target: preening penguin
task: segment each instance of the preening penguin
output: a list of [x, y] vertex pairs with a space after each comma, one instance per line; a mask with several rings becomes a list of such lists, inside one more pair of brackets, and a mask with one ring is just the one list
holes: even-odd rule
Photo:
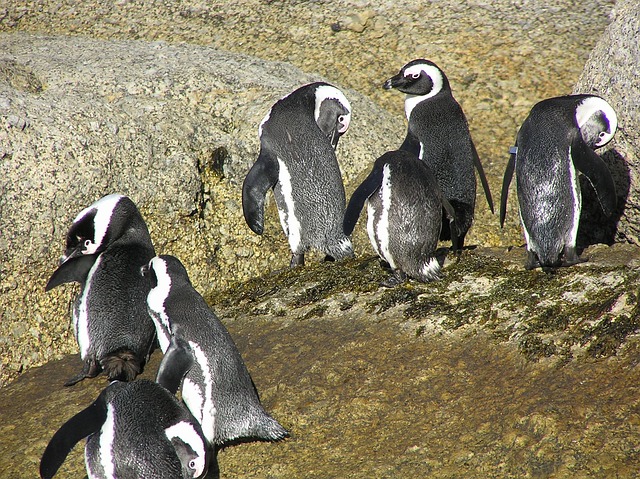
[[177, 258], [163, 255], [152, 259], [142, 272], [155, 284], [148, 296], [148, 306], [156, 327], [160, 346], [165, 355], [158, 370], [158, 381], [164, 383], [178, 383], [185, 371], [185, 365], [193, 364], [185, 375], [182, 385], [182, 397], [187, 406], [202, 426], [205, 437], [212, 446], [222, 446], [231, 442], [254, 440], [278, 441], [288, 436], [288, 432], [264, 410], [250, 375], [229, 333], [201, 296], [192, 286], [185, 268]]
[[[408, 121], [408, 129], [406, 137], [399, 149], [411, 152], [426, 163], [436, 177], [444, 196], [455, 209], [458, 229], [457, 242], [462, 249], [465, 237], [473, 221], [475, 204], [476, 186], [474, 167], [478, 172], [489, 207], [493, 213], [493, 203], [487, 180], [469, 131], [467, 120], [460, 106], [453, 96], [447, 77], [441, 69], [430, 60], [416, 59], [403, 66], [398, 74], [388, 79], [384, 84], [385, 89], [396, 89], [407, 94], [405, 102], [405, 111]], [[452, 238], [448, 220], [444, 221], [440, 239], [446, 240]], [[443, 209], [443, 219], [447, 215]]]
[[[454, 208], [442, 194], [435, 177], [427, 165], [413, 154], [407, 151], [398, 150], [386, 153], [377, 159], [370, 174], [355, 191], [350, 200], [345, 214], [344, 227], [346, 234], [351, 234], [365, 202], [367, 203], [368, 220], [367, 229], [370, 241], [377, 254], [390, 265], [393, 275], [382, 285], [390, 287], [403, 282], [408, 276], [423, 282], [439, 279], [441, 266], [435, 255], [442, 224], [442, 211], [444, 207], [451, 224], [451, 231], [456, 231]], [[456, 250], [457, 234], [451, 236]]]
[[304, 255], [310, 248], [314, 248], [337, 260], [354, 255], [350, 238], [343, 234], [342, 223], [346, 201], [343, 182], [335, 152], [339, 138], [348, 130], [351, 116], [351, 106], [344, 94], [334, 86], [319, 81], [303, 86], [276, 102], [262, 122], [259, 129], [260, 143], [259, 156], [244, 180], [242, 201], [245, 220], [251, 229], [258, 234], [263, 233], [265, 195], [269, 189], [273, 189], [281, 224], [292, 252], [291, 267], [304, 263]]
[[508, 189], [515, 169], [520, 216], [527, 245], [527, 260], [525, 266], [529, 270], [539, 266], [546, 268], [574, 264], [581, 261], [577, 254], [576, 243], [582, 201], [577, 171], [585, 175], [593, 187], [603, 211], [607, 216], [611, 215], [616, 205], [615, 185], [609, 170], [604, 162], [593, 150], [607, 144], [613, 137], [617, 128], [617, 116], [612, 106], [599, 96], [580, 94], [547, 99], [535, 104], [517, 134], [516, 147], [512, 149], [503, 180], [501, 199], [500, 223], [502, 227], [506, 214]]
[[171, 392], [161, 385], [145, 379], [140, 379], [129, 383], [114, 381], [100, 394], [96, 401], [65, 423], [53, 436], [43, 454], [40, 464], [40, 478], [48, 479], [53, 477], [77, 442], [88, 437], [85, 447], [85, 463], [89, 479], [128, 479], [151, 478], [167, 479], [203, 477], [207, 471], [208, 461], [206, 442], [199, 424], [184, 405], [174, 395], [175, 391]]
[[45, 289], [49, 290], [63, 283], [79, 282], [82, 287], [73, 307], [72, 322], [84, 367], [81, 373], [67, 382], [66, 386], [72, 385], [88, 377], [94, 377], [104, 370], [109, 379], [131, 380], [141, 372], [155, 344], [155, 328], [146, 308], [146, 297], [150, 288], [148, 280], [139, 276], [140, 267], [147, 263], [155, 254], [147, 227], [135, 204], [126, 196], [112, 194], [102, 198], [80, 212], [73, 221], [66, 236], [66, 249], [59, 266], [49, 280]]

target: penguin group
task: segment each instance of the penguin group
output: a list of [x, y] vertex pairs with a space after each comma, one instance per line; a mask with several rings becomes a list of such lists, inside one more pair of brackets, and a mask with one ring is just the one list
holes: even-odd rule
[[[70, 282], [81, 284], [72, 308], [72, 325], [84, 367], [64, 384], [70, 386], [103, 373], [111, 381], [94, 402], [64, 423], [51, 439], [40, 461], [41, 478], [53, 477], [75, 444], [86, 437], [85, 462], [89, 478], [204, 478], [221, 447], [248, 441], [282, 441], [290, 433], [264, 409], [248, 370], [231, 335], [192, 284], [185, 266], [174, 256], [156, 254], [146, 223], [134, 202], [126, 196], [110, 193], [79, 212], [68, 229], [64, 253], [45, 290]], [[448, 240], [455, 255], [461, 251], [474, 218], [478, 174], [489, 209], [494, 212], [492, 196], [464, 113], [443, 70], [428, 59], [412, 60], [382, 84], [385, 89], [405, 92], [406, 136], [397, 150], [383, 152], [373, 163], [369, 173], [347, 201], [336, 150], [339, 140], [351, 126], [352, 106], [342, 90], [323, 81], [303, 85], [275, 102], [258, 127], [260, 150], [242, 185], [242, 209], [247, 226], [256, 234], [264, 233], [266, 198], [270, 189], [273, 193], [281, 225], [291, 251], [290, 268], [301, 267], [311, 248], [324, 254], [328, 262], [354, 257], [351, 235], [366, 203], [367, 213], [366, 230], [373, 249], [390, 275], [381, 286], [393, 287], [410, 279], [427, 282], [440, 279], [448, 248], [438, 244]], [[500, 226], [504, 224], [509, 186], [515, 172], [520, 217], [527, 248], [526, 268], [548, 270], [581, 262], [575, 245], [582, 202], [577, 172], [581, 172], [593, 186], [604, 214], [611, 215], [617, 206], [613, 179], [604, 161], [593, 151], [611, 141], [617, 129], [616, 111], [601, 97], [582, 94], [546, 99], [534, 105], [518, 132], [505, 169], [500, 202]], [[136, 379], [157, 347], [163, 354], [155, 381]]]

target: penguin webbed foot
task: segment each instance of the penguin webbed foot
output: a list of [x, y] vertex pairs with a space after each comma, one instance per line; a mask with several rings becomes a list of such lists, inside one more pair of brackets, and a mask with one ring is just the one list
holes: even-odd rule
[[81, 372], [67, 380], [64, 384], [64, 387], [69, 387], [74, 385], [78, 383], [87, 378], [93, 378], [99, 375], [103, 371], [95, 359], [91, 359], [86, 361]]
[[381, 286], [388, 288], [392, 288], [401, 284], [405, 282], [407, 278], [406, 274], [400, 270], [398, 269], [393, 271], [391, 276], [385, 280], [380, 283]]
[[304, 253], [298, 254], [293, 253], [291, 259], [290, 264], [290, 268], [294, 268], [298, 266], [304, 266]]

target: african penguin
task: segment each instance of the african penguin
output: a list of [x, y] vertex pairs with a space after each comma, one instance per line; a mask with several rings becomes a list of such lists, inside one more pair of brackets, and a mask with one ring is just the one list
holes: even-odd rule
[[156, 383], [143, 378], [129, 383], [114, 381], [100, 394], [96, 401], [66, 422], [53, 436], [43, 454], [40, 464], [40, 477], [46, 479], [53, 477], [77, 442], [88, 436], [85, 448], [85, 464], [89, 479], [134, 479], [143, 478], [166, 479], [205, 477], [208, 465], [207, 445], [200, 425], [185, 406], [168, 389]]
[[[464, 245], [465, 237], [473, 221], [476, 195], [476, 181], [474, 173], [474, 165], [478, 172], [489, 207], [493, 214], [493, 202], [484, 172], [469, 131], [467, 120], [462, 109], [453, 96], [447, 77], [437, 65], [425, 59], [416, 59], [404, 65], [396, 75], [388, 79], [384, 84], [385, 89], [396, 89], [407, 94], [405, 102], [405, 111], [408, 122], [408, 129], [406, 137], [399, 149], [411, 152], [426, 163], [434, 174], [445, 197], [455, 209], [458, 229], [457, 243], [461, 249]], [[444, 240], [452, 239], [448, 221], [444, 221], [440, 238]], [[447, 215], [443, 209], [443, 219]]]
[[84, 365], [82, 372], [64, 384], [70, 386], [88, 377], [94, 377], [104, 370], [109, 379], [131, 380], [141, 372], [155, 345], [155, 327], [146, 309], [146, 299], [150, 286], [148, 280], [139, 276], [140, 267], [148, 263], [155, 253], [147, 227], [135, 204], [126, 196], [111, 194], [102, 198], [80, 212], [73, 221], [66, 236], [66, 249], [59, 266], [45, 286], [47, 291], [63, 283], [76, 282], [81, 283], [81, 290], [74, 304], [72, 314], [73, 329]]
[[546, 99], [534, 105], [517, 134], [516, 147], [512, 148], [503, 181], [501, 200], [500, 223], [503, 227], [506, 211], [508, 189], [515, 168], [520, 217], [527, 246], [526, 269], [532, 269], [540, 265], [544, 269], [575, 264], [581, 261], [577, 254], [576, 243], [582, 201], [577, 172], [581, 172], [593, 186], [603, 211], [607, 216], [611, 215], [616, 205], [615, 185], [609, 170], [604, 162], [593, 150], [607, 144], [615, 134], [617, 127], [617, 116], [611, 105], [597, 95], [577, 94]]
[[[386, 153], [377, 159], [370, 174], [354, 192], [350, 200], [345, 214], [344, 227], [346, 234], [351, 234], [365, 201], [368, 214], [367, 229], [370, 241], [377, 254], [390, 265], [393, 275], [382, 285], [389, 287], [402, 283], [408, 276], [423, 282], [439, 279], [441, 264], [435, 255], [442, 224], [442, 210], [445, 209], [451, 221], [455, 222], [455, 213], [452, 207], [442, 194], [435, 177], [426, 164], [408, 151], [399, 150]], [[452, 230], [456, 232], [456, 226], [452, 224]], [[457, 235], [452, 235], [455, 243]]]
[[192, 357], [193, 365], [185, 375], [182, 385], [182, 398], [195, 417], [201, 424], [206, 438], [214, 448], [233, 442], [255, 440], [278, 441], [288, 436], [288, 432], [264, 410], [250, 375], [230, 334], [191, 283], [186, 270], [180, 261], [173, 256], [163, 255], [152, 259], [142, 272], [155, 284], [148, 296], [148, 307], [157, 329], [159, 343], [164, 355], [158, 373], [158, 381], [176, 381], [168, 378], [180, 378], [184, 372], [184, 364], [189, 364]]
[[346, 202], [343, 181], [335, 153], [338, 140], [348, 129], [351, 116], [351, 106], [344, 94], [334, 86], [321, 82], [316, 82], [301, 87], [277, 101], [259, 126], [260, 148], [259, 156], [244, 180], [242, 195], [244, 217], [249, 227], [257, 234], [263, 234], [265, 196], [269, 188], [273, 190], [282, 228], [287, 236], [292, 255], [290, 266], [304, 264], [304, 255], [309, 249], [314, 248], [326, 254], [328, 259], [341, 259], [353, 256], [353, 250], [350, 238], [342, 232], [342, 221]]

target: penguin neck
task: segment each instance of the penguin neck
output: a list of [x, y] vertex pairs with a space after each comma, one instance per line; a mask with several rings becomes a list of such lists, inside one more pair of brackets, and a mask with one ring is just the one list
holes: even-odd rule
[[408, 120], [410, 119], [411, 114], [415, 107], [424, 101], [435, 96], [439, 91], [433, 91], [425, 95], [417, 95], [407, 94], [405, 100], [405, 113]]

